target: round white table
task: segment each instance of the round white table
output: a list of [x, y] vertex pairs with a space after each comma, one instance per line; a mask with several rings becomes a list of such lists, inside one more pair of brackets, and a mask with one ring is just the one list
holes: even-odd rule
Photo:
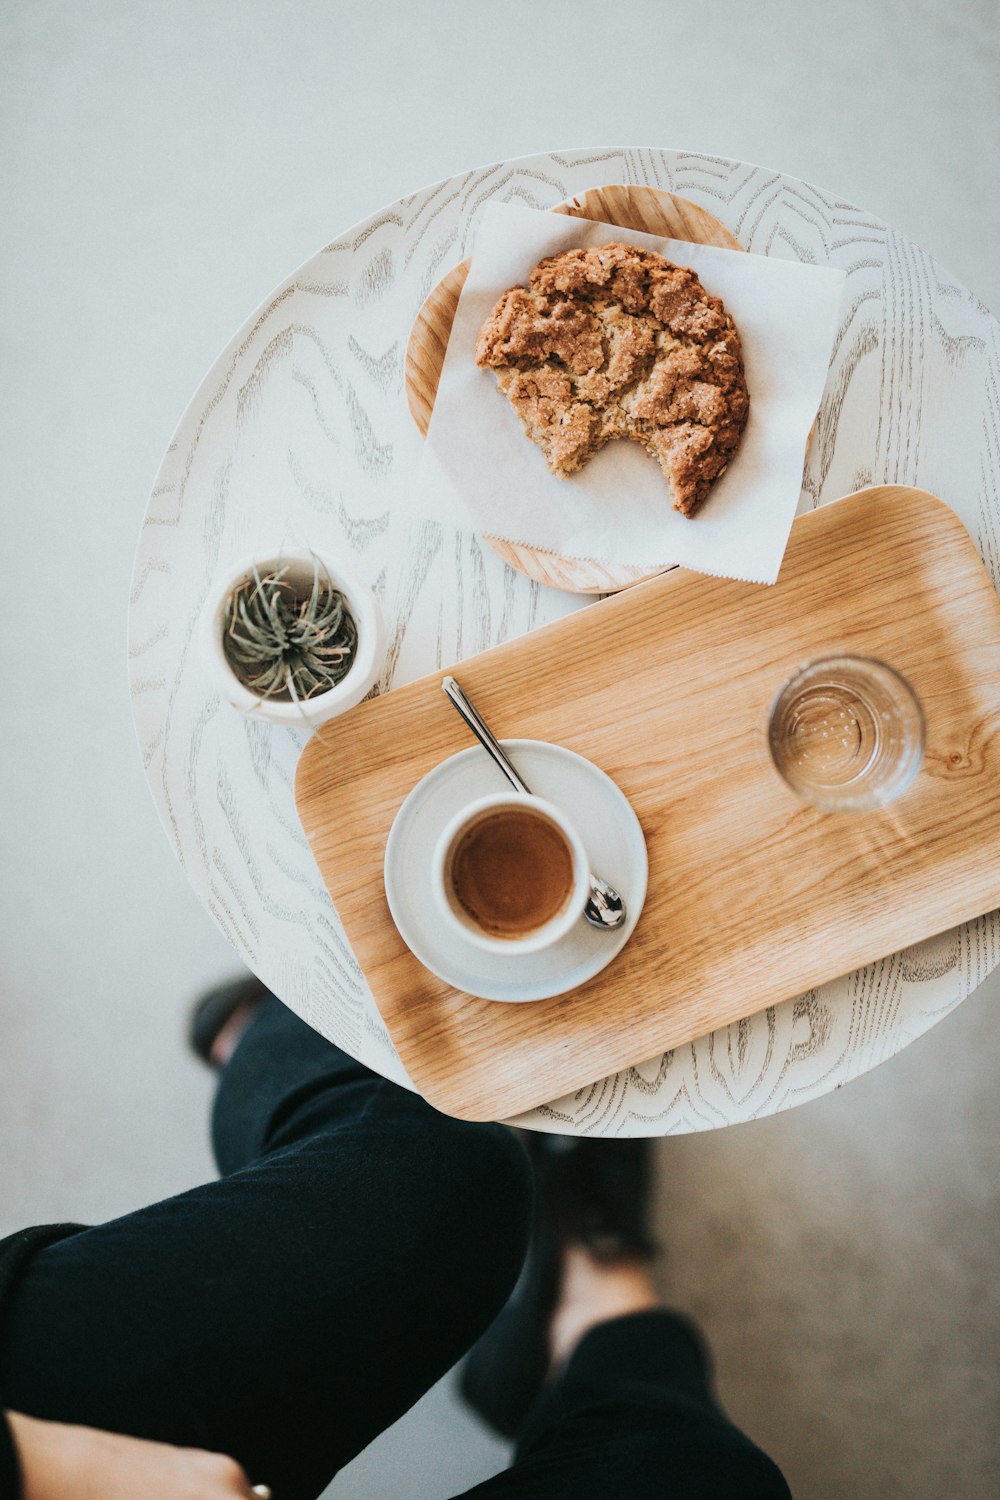
[[[602, 183], [642, 183], [676, 192], [709, 208], [750, 251], [839, 267], [848, 272], [842, 318], [804, 479], [800, 510], [869, 485], [896, 481], [930, 490], [952, 505], [976, 541], [996, 587], [1000, 578], [1000, 328], [980, 302], [919, 249], [874, 217], [802, 181], [744, 163], [657, 148], [542, 154], [476, 169], [415, 192], [346, 232], [292, 274], [244, 324], [205, 377], [179, 422], [151, 493], [136, 559], [130, 606], [130, 669], [135, 725], [151, 792], [187, 878], [246, 964], [289, 1006], [328, 1038], [384, 1076], [409, 1083], [319, 876], [295, 812], [292, 777], [306, 734], [242, 718], [215, 694], [196, 649], [195, 628], [213, 575], [223, 563], [279, 540], [350, 551], [381, 597], [390, 645], [381, 687], [398, 685], [587, 605], [511, 572], [476, 534], [411, 520], [406, 500], [421, 447], [403, 392], [403, 359], [413, 317], [439, 276], [466, 254], [478, 210], [491, 197], [543, 208]], [[652, 1135], [709, 1129], [776, 1112], [835, 1089], [896, 1053], [958, 1005], [1000, 961], [1000, 913], [995, 912], [534, 1110], [515, 1123], [565, 1133]]]

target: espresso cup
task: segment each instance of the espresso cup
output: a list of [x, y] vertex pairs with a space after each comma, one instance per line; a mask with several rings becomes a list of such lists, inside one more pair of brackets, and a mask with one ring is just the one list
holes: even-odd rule
[[578, 834], [562, 812], [544, 799], [513, 792], [487, 796], [463, 808], [443, 830], [432, 859], [432, 888], [443, 923], [482, 950], [513, 955], [541, 952], [567, 934], [582, 915], [590, 890], [589, 861]]

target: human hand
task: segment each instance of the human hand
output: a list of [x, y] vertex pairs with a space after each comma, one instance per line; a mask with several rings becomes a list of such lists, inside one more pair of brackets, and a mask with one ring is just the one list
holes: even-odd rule
[[18, 1452], [22, 1474], [23, 1500], [254, 1500], [255, 1493], [239, 1463], [224, 1455], [143, 1440], [86, 1427], [45, 1421], [8, 1411], [7, 1417]]

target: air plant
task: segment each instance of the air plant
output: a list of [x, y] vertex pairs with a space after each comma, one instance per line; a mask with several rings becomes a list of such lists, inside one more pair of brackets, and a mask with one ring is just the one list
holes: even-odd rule
[[311, 588], [295, 585], [287, 579], [288, 566], [270, 570], [262, 576], [257, 568], [233, 590], [227, 602], [223, 638], [224, 653], [239, 682], [262, 699], [289, 699], [296, 702], [305, 701], [334, 687], [346, 676], [357, 651], [357, 627], [343, 596], [314, 558]]

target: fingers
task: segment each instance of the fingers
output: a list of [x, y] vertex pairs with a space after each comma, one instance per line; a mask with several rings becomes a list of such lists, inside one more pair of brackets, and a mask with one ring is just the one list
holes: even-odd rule
[[204, 1494], [205, 1500], [252, 1500], [259, 1500], [260, 1489], [251, 1487], [247, 1473], [237, 1461], [226, 1455], [205, 1452], [199, 1453], [192, 1451], [190, 1456], [198, 1466], [198, 1495]]

